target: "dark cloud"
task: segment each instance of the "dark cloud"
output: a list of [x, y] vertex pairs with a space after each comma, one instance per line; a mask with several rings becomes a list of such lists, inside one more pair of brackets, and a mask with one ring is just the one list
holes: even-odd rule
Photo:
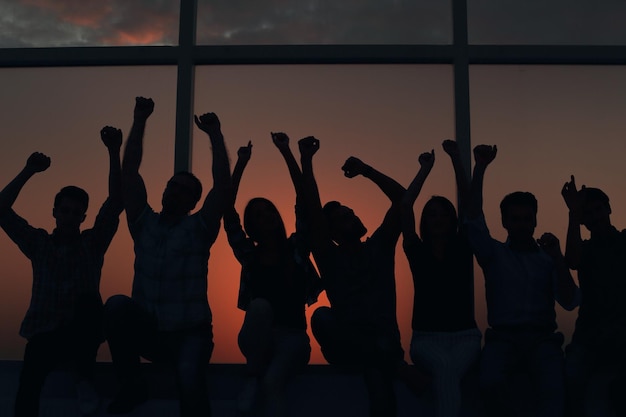
[[90, 46], [111, 45], [153, 45], [176, 44], [178, 37], [178, 1], [158, 0], [111, 0], [103, 2], [76, 0], [0, 0], [0, 47]]
[[198, 43], [205, 44], [411, 44], [441, 44], [451, 42], [451, 18], [450, 7], [447, 2], [435, 1], [422, 2], [405, 0], [313, 0], [296, 2], [285, 0], [248, 1], [244, 0], [200, 0], [198, 14]]
[[[198, 0], [198, 44], [229, 44], [449, 44], [452, 39], [451, 1], [434, 0]], [[106, 45], [172, 45], [178, 42], [179, 0], [119, 0], [97, 1], [73, 0], [0, 0], [0, 47], [75, 46]], [[470, 42], [478, 44], [626, 44], [626, 3], [622, 0], [470, 0], [468, 4]]]

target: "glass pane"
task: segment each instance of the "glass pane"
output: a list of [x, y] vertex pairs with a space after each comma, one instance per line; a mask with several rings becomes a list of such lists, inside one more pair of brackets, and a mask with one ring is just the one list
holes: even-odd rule
[[32, 0], [0, 2], [0, 47], [10, 48], [21, 47], [104, 46], [176, 45], [178, 41], [179, 15], [179, 0], [144, 1], [143, 2], [119, 0], [108, 1]]
[[[623, 192], [625, 179], [623, 162], [626, 146], [623, 136], [626, 125], [624, 118], [626, 78], [623, 67], [476, 66], [471, 68], [472, 137], [474, 143], [498, 144], [498, 156], [487, 171], [485, 181], [485, 213], [492, 235], [498, 239], [506, 239], [506, 234], [500, 223], [499, 202], [508, 193], [518, 190], [534, 192], [539, 204], [536, 237], [549, 230], [558, 237], [564, 250], [568, 219], [568, 211], [560, 194], [563, 184], [574, 174], [579, 185], [602, 188], [611, 199], [613, 224], [620, 230], [626, 226], [626, 199]], [[558, 324], [569, 340], [578, 311], [568, 312], [558, 307]], [[484, 285], [482, 275], [476, 274], [476, 286], [477, 306], [484, 305]], [[479, 315], [484, 328], [486, 321], [484, 311]], [[588, 238], [587, 230], [583, 227], [583, 237]]]
[[198, 0], [198, 44], [219, 45], [223, 44], [246, 45], [331, 44], [449, 44], [452, 39], [451, 9], [449, 1], [427, 0], [412, 1], [406, 0], [357, 0], [343, 1], [321, 0], [302, 2], [291, 1], [243, 0]]
[[469, 43], [474, 44], [508, 44], [512, 45], [523, 44], [548, 45], [626, 45], [626, 27], [622, 24], [626, 16], [626, 3], [619, 0], [573, 0], [529, 0], [525, 1], [509, 0], [472, 0], [468, 2], [468, 17]]
[[[152, 96], [156, 103], [155, 111], [148, 124], [146, 135], [146, 147], [141, 169], [147, 187], [150, 203], [158, 209], [163, 188], [173, 169], [176, 87], [176, 69], [172, 67], [118, 68], [90, 68], [0, 69], [0, 88], [3, 92], [0, 105], [5, 111], [0, 112], [2, 163], [0, 167], [1, 188], [18, 174], [33, 151], [40, 151], [50, 156], [52, 162], [48, 170], [31, 178], [23, 189], [14, 205], [14, 209], [32, 225], [51, 231], [55, 225], [52, 213], [54, 196], [63, 186], [71, 184], [83, 188], [89, 193], [90, 202], [83, 228], [91, 228], [96, 214], [107, 195], [108, 154], [100, 139], [100, 129], [107, 125], [118, 127], [127, 135], [132, 122], [135, 95]], [[21, 321], [29, 305], [32, 280], [31, 264], [4, 232], [0, 230], [0, 262], [4, 275], [0, 282], [0, 341], [0, 359], [22, 359], [25, 341], [18, 334]], [[106, 255], [101, 282], [101, 293], [104, 300], [115, 294], [130, 294], [133, 274], [133, 248], [123, 213], [118, 231]], [[105, 342], [100, 349], [99, 359], [108, 358], [108, 348]]]
[[[452, 68], [447, 66], [396, 66], [392, 65], [326, 66], [306, 66], [219, 66], [198, 68], [196, 75], [196, 113], [215, 111], [219, 116], [232, 163], [236, 161], [236, 150], [251, 140], [253, 144], [253, 154], [243, 178], [237, 200], [237, 209], [241, 215], [248, 200], [257, 196], [269, 198], [279, 208], [289, 234], [293, 231], [295, 195], [284, 161], [271, 142], [270, 132], [284, 131], [290, 136], [292, 150], [298, 155], [296, 140], [312, 135], [321, 140], [321, 146], [315, 161], [316, 175], [323, 201], [338, 200], [353, 208], [371, 233], [377, 228], [389, 206], [389, 200], [372, 184], [363, 178], [345, 179], [340, 168], [350, 154], [358, 157], [407, 186], [418, 171], [417, 157], [423, 152], [434, 148], [440, 157], [415, 206], [418, 217], [425, 201], [434, 194], [443, 195], [454, 201], [456, 193], [451, 165], [441, 149], [442, 139], [453, 137], [454, 126], [453, 115]], [[243, 312], [236, 309], [240, 267], [222, 233], [212, 251], [209, 286], [209, 295], [214, 314], [215, 346], [214, 361], [239, 362], [244, 360], [237, 346], [237, 334], [243, 321]], [[410, 324], [413, 301], [413, 283], [404, 253], [399, 245], [396, 253], [398, 308], [398, 317], [406, 350], [411, 333]], [[193, 159], [194, 172], [207, 184], [211, 183], [209, 147], [207, 137], [196, 129]], [[311, 335], [313, 348], [312, 363], [325, 362], [314, 339]], [[323, 294], [319, 302], [307, 310], [308, 319], [316, 307], [329, 304]]]

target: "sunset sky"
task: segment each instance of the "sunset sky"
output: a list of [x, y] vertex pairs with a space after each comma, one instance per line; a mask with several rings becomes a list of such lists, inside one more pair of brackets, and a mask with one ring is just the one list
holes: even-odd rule
[[[282, 159], [271, 143], [269, 131], [285, 131], [295, 141], [311, 134], [320, 139], [322, 145], [314, 163], [323, 200], [338, 199], [354, 209], [371, 232], [377, 227], [389, 205], [383, 194], [364, 178], [345, 179], [340, 168], [347, 156], [355, 155], [407, 186], [418, 168], [417, 155], [435, 148], [436, 164], [415, 207], [418, 217], [425, 200], [435, 193], [454, 200], [455, 193], [451, 165], [440, 146], [441, 140], [454, 137], [454, 116], [452, 66], [442, 65], [296, 65], [292, 66], [205, 66], [196, 69], [195, 113], [217, 112], [233, 162], [238, 147], [252, 140], [254, 154], [242, 181], [237, 207], [240, 212], [251, 197], [264, 196], [277, 203], [289, 231], [293, 231], [294, 193]], [[623, 157], [626, 152], [626, 76], [623, 67], [569, 66], [475, 66], [470, 68], [471, 133], [473, 143], [498, 144], [499, 153], [485, 180], [485, 211], [493, 236], [504, 239], [497, 206], [501, 198], [511, 190], [533, 191], [540, 202], [537, 235], [549, 230], [565, 241], [566, 209], [558, 192], [571, 173], [576, 175], [578, 183], [603, 188], [611, 199], [614, 225], [626, 228]], [[157, 103], [146, 132], [142, 170], [151, 204], [159, 210], [162, 190], [173, 169], [176, 87], [176, 67], [120, 67], [0, 69], [0, 156], [0, 187], [15, 177], [32, 151], [42, 151], [52, 158], [51, 168], [28, 182], [14, 207], [34, 226], [53, 230], [52, 205], [54, 195], [63, 185], [74, 184], [87, 189], [91, 198], [85, 227], [90, 227], [106, 193], [107, 157], [98, 132], [105, 124], [121, 128], [126, 135], [131, 124], [135, 95], [151, 96]], [[0, 0], [0, 47], [83, 45], [175, 44], [177, 36], [177, 1], [100, 2], [27, 0], [13, 1]], [[293, 38], [302, 43], [340, 43], [342, 39], [358, 39], [365, 27], [349, 29], [325, 42], [322, 33], [332, 11], [337, 19], [348, 19], [347, 11], [324, 1], [308, 1], [309, 9], [285, 9], [287, 2], [274, 0], [258, 11], [241, 16], [227, 8], [236, 2], [199, 2], [199, 43], [245, 42], [245, 36], [232, 41], [234, 34], [250, 34], [253, 28], [266, 27], [262, 43], [286, 43]], [[212, 362], [243, 362], [235, 341], [244, 313], [235, 309], [239, 268], [221, 231], [209, 261], [209, 299], [214, 313], [215, 349]], [[25, 341], [17, 333], [30, 297], [31, 272], [29, 263], [4, 233], [0, 233], [0, 261], [4, 267], [0, 285], [0, 359], [21, 359]], [[124, 216], [105, 260], [101, 288], [103, 299], [118, 293], [130, 294], [133, 256]], [[416, 32], [376, 29], [376, 33], [392, 33], [391, 40], [401, 36], [433, 43], [450, 42], [448, 10], [436, 7], [433, 0], [420, 6], [437, 18]], [[408, 352], [413, 289], [408, 265], [399, 245], [397, 254], [398, 315], [404, 346]], [[198, 130], [194, 131], [192, 168], [208, 190], [211, 185], [209, 140]], [[534, 42], [524, 36], [522, 26], [485, 25], [496, 29], [469, 30], [477, 43], [503, 38], [511, 43]], [[562, 21], [569, 22], [586, 11], [593, 23], [605, 12], [624, 13], [623, 2], [606, 1], [604, 10], [593, 15], [578, 1]], [[476, 273], [476, 316], [482, 330], [486, 325], [482, 274]], [[604, 32], [590, 31], [597, 38], [623, 44], [623, 29], [604, 24]], [[377, 4], [393, 4], [384, 10], [415, 8], [410, 1], [360, 2], [359, 10], [370, 13]], [[576, 313], [559, 310], [559, 324], [569, 338]], [[575, 37], [567, 26], [546, 36], [564, 44]], [[309, 18], [308, 34], [292, 33], [291, 21]], [[512, 15], [516, 2], [506, 2], [511, 7], [491, 10], [489, 15]], [[486, 15], [475, 8], [490, 2], [476, 0], [470, 8], [470, 19]], [[313, 338], [313, 364], [324, 362]], [[99, 359], [108, 360], [108, 348], [103, 344]], [[253, 24], [251, 15], [266, 23], [265, 27]], [[217, 29], [214, 19], [232, 30]], [[361, 19], [363, 26], [381, 21]], [[233, 31], [246, 22], [247, 30]], [[392, 42], [381, 38], [367, 42]], [[323, 296], [318, 305], [328, 304]]]

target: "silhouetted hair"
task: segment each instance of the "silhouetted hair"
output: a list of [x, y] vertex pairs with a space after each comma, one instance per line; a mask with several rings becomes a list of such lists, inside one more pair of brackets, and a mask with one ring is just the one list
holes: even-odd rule
[[54, 201], [54, 208], [58, 207], [62, 199], [69, 199], [77, 202], [83, 206], [83, 211], [86, 212], [88, 207], [89, 199], [88, 193], [84, 190], [76, 186], [66, 186], [61, 189], [56, 195]]
[[322, 211], [327, 223], [330, 223], [331, 218], [334, 211], [341, 207], [341, 203], [337, 201], [328, 201], [323, 207]]
[[192, 173], [188, 171], [179, 171], [174, 174], [174, 176], [180, 175], [187, 176], [187, 177], [192, 179], [195, 185], [193, 190], [194, 194], [193, 196], [196, 202], [199, 201], [202, 195], [202, 185], [199, 179]]
[[428, 202], [424, 206], [420, 222], [420, 236], [423, 242], [427, 244], [430, 244], [432, 240], [432, 236], [430, 228], [426, 220], [426, 214], [434, 205], [438, 204], [442, 206], [447, 216], [450, 223], [450, 234], [449, 238], [452, 238], [456, 233], [458, 225], [458, 218], [455, 206], [450, 200], [442, 196], [432, 196]]
[[504, 197], [500, 204], [500, 208], [502, 217], [504, 218], [511, 206], [521, 206], [530, 207], [536, 215], [538, 207], [537, 201], [535, 197], [532, 193], [528, 192], [517, 191], [509, 194]]
[[601, 190], [597, 188], [587, 187], [579, 190], [579, 195], [581, 196], [583, 204], [585, 204], [589, 202], [596, 201], [600, 202], [604, 204], [610, 208], [609, 197]]
[[248, 202], [244, 210], [243, 223], [246, 234], [255, 242], [259, 242], [258, 224], [255, 223], [252, 217], [252, 210], [254, 210], [256, 205], [265, 204], [269, 206], [277, 215], [280, 221], [278, 234], [286, 239], [286, 230], [280, 213], [274, 204], [268, 199], [261, 197], [255, 197]]

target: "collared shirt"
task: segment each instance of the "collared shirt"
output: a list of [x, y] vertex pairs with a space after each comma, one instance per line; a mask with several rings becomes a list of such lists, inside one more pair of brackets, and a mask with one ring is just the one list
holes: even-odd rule
[[12, 210], [8, 210], [0, 219], [0, 225], [31, 262], [33, 270], [33, 283], [30, 304], [20, 328], [20, 335], [28, 339], [37, 334], [53, 331], [72, 324], [81, 313], [80, 307], [92, 302], [102, 305], [99, 287], [104, 255], [117, 229], [120, 217], [107, 200], [99, 211], [92, 229], [84, 230], [71, 242], [59, 242], [54, 233], [50, 234], [46, 230], [34, 228]]
[[513, 250], [507, 242], [499, 242], [491, 237], [483, 215], [467, 221], [469, 241], [484, 274], [489, 326], [495, 328], [518, 327], [516, 326], [553, 330], [557, 328], [554, 304], [556, 299], [566, 310], [576, 307], [563, 304], [557, 290], [557, 271], [553, 260], [538, 245], [534, 250], [526, 251]]
[[129, 224], [129, 230], [134, 241], [135, 259], [132, 298], [156, 318], [159, 331], [180, 330], [211, 322], [212, 318], [207, 295], [207, 278], [210, 249], [217, 235], [208, 230], [199, 212], [185, 217], [175, 224], [166, 224], [160, 221], [161, 216], [147, 205], [143, 212], [135, 222]]

